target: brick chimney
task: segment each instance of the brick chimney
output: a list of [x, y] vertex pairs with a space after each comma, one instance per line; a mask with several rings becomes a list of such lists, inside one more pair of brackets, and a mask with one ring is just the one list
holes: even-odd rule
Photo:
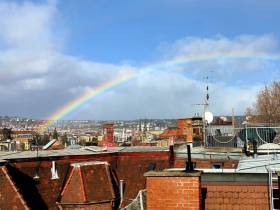
[[118, 146], [116, 145], [118, 144], [114, 143], [114, 124], [112, 123], [106, 123], [102, 125], [103, 133], [103, 138], [101, 142], [100, 141], [99, 146], [106, 146], [111, 147]]
[[201, 209], [201, 172], [197, 171], [190, 171], [190, 172], [175, 170], [165, 170], [167, 171], [158, 172], [152, 171], [145, 173], [146, 180], [147, 196], [147, 210], [197, 210]]
[[109, 143], [113, 143], [114, 139], [114, 127], [113, 129], [114, 124], [112, 123], [105, 123], [107, 124], [103, 124], [103, 132], [104, 138], [103, 140]]

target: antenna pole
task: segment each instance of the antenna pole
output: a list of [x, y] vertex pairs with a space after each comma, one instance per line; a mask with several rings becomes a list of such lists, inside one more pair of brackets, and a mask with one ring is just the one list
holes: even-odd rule
[[234, 108], [232, 108], [232, 126], [234, 130], [235, 128], [235, 117]]
[[204, 104], [203, 108], [204, 106], [203, 117], [203, 136], [204, 146], [206, 146], [206, 130], [207, 124], [205, 116], [206, 111], [208, 111], [208, 107], [209, 103], [208, 105], [209, 95], [208, 79], [208, 75], [206, 78], [207, 82], [206, 89], [206, 96], [204, 100]]
[[202, 104], [191, 104], [194, 105], [198, 105], [203, 106], [203, 111], [202, 122], [203, 120], [202, 127], [203, 137], [202, 141], [204, 146], [206, 146], [206, 135], [207, 121], [205, 115], [208, 110], [209, 102], [208, 103], [209, 99], [209, 92], [208, 79], [209, 79], [207, 75], [206, 77], [206, 81], [207, 79], [206, 86], [206, 94]]

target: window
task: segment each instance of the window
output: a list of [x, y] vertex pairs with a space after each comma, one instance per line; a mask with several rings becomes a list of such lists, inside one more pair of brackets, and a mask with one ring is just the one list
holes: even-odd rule
[[221, 169], [222, 167], [222, 163], [213, 163], [212, 166], [213, 169]]

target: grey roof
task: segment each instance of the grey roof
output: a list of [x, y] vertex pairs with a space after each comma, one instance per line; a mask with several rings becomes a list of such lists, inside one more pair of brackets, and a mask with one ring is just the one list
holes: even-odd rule
[[[242, 150], [238, 148], [212, 148], [210, 149], [202, 147], [194, 147], [191, 149], [192, 157], [192, 158], [197, 159], [203, 159], [230, 160], [239, 160], [244, 154], [241, 152]], [[180, 158], [186, 158], [187, 156], [187, 148], [185, 147], [181, 147], [176, 149], [176, 156]]]
[[278, 144], [270, 143], [266, 143], [261, 145], [258, 147], [258, 150], [263, 150], [261, 149], [266, 150], [280, 150], [280, 145]]
[[[107, 148], [105, 149], [101, 147], [90, 146], [88, 147], [83, 147], [79, 149], [72, 149], [52, 150], [40, 150], [38, 153], [38, 157], [60, 157], [65, 156], [84, 155], [88, 155], [105, 153], [126, 152], [153, 152], [168, 151], [168, 149], [164, 147], [144, 147], [140, 146], [130, 147], [115, 147]], [[36, 151], [23, 151], [21, 152], [0, 152], [0, 159], [6, 160], [13, 159], [37, 158], [37, 154]]]
[[238, 166], [236, 170], [238, 172], [257, 173], [266, 173], [270, 170], [275, 170], [280, 171], [280, 155], [278, 154], [272, 154], [268, 155], [260, 155], [255, 158], [249, 157], [245, 157], [240, 160]]
[[83, 147], [80, 145], [70, 145], [65, 148], [67, 149], [80, 149]]
[[[242, 157], [236, 169], [221, 169], [201, 168], [196, 168], [196, 170], [202, 171], [205, 173], [213, 173], [222, 174], [227, 173], [242, 174], [246, 173], [253, 174], [267, 174], [270, 170], [273, 171], [280, 171], [280, 153], [279, 155], [273, 154], [269, 155], [260, 155], [255, 158], [249, 157]], [[171, 170], [185, 170], [181, 168], [175, 168], [173, 169], [168, 169]]]
[[134, 146], [130, 147], [117, 147], [122, 149], [120, 150], [123, 152], [157, 152], [164, 151], [168, 151], [170, 150], [166, 147], [158, 147], [150, 146], [152, 147], [146, 146]]

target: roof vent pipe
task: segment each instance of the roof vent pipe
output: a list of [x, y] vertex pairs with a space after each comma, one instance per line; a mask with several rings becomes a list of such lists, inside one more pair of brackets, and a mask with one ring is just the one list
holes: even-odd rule
[[187, 145], [188, 162], [187, 160], [186, 164], [186, 172], [190, 172], [194, 170], [193, 166], [193, 162], [191, 160], [191, 146], [189, 145]]
[[257, 157], [257, 140], [254, 139], [252, 142], [253, 144], [253, 158], [256, 159]]
[[55, 161], [52, 161], [51, 175], [52, 175], [51, 179], [58, 179], [59, 178], [58, 175], [56, 167], [56, 165]]

